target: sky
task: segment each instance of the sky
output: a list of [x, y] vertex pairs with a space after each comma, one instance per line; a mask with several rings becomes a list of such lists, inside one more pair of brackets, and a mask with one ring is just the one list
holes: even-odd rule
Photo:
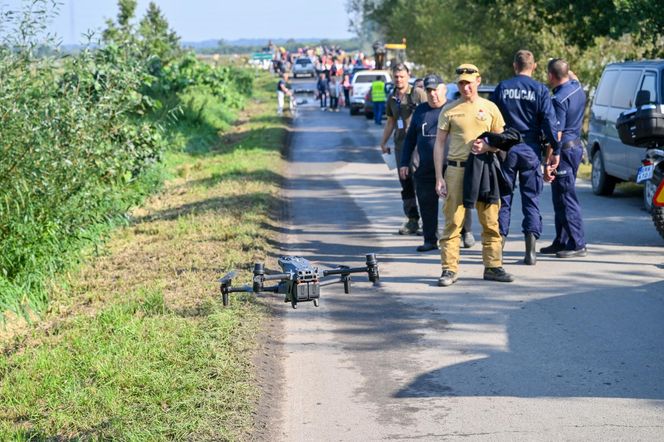
[[[348, 15], [345, 9], [346, 0], [155, 0], [171, 26], [184, 41], [198, 41], [214, 39], [232, 40], [242, 38], [301, 38], [305, 37], [328, 38], [349, 38], [353, 36], [348, 30]], [[54, 21], [50, 30], [62, 38], [64, 44], [80, 43], [83, 39], [82, 34], [89, 29], [103, 29], [106, 18], [115, 18], [117, 11], [117, 0], [56, 0], [61, 3], [59, 15]], [[0, 5], [5, 10], [13, 10], [22, 4], [22, 0], [0, 0]], [[150, 0], [138, 0], [137, 16], [142, 17]]]

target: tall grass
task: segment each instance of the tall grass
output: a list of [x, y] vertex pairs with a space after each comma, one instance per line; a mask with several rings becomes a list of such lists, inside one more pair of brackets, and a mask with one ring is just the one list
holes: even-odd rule
[[[243, 95], [251, 92], [252, 78], [241, 71], [204, 65], [191, 54], [183, 54], [164, 65], [133, 38], [85, 50], [74, 56], [35, 56], [36, 49], [43, 47], [40, 31], [50, 2], [37, 0], [21, 14], [3, 15], [0, 36], [4, 42], [0, 47], [0, 120], [2, 127], [0, 142], [0, 312], [11, 311], [25, 314], [29, 310], [41, 311], [48, 303], [44, 282], [68, 265], [83, 245], [100, 238], [100, 233], [123, 218], [123, 214], [160, 184], [158, 164], [178, 129], [178, 124], [200, 125], [203, 133], [213, 133], [232, 118], [232, 112], [243, 105]], [[20, 35], [20, 41], [11, 39], [10, 35]], [[45, 9], [34, 11], [35, 4]]]

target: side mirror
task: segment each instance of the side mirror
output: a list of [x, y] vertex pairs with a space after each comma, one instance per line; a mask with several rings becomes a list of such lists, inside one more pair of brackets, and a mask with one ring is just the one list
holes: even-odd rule
[[650, 91], [646, 90], [641, 90], [637, 92], [637, 94], [635, 102], [635, 107], [639, 107], [643, 105], [651, 103], [650, 96]]

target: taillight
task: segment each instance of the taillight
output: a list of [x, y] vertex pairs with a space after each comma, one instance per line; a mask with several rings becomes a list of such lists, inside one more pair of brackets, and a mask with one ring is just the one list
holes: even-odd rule
[[652, 161], [649, 159], [646, 159], [642, 160], [642, 165], [644, 166], [648, 166], [653, 165]]

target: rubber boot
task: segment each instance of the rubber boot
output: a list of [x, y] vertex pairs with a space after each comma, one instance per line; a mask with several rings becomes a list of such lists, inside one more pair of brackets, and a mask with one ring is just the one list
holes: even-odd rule
[[525, 235], [525, 243], [526, 249], [524, 260], [525, 265], [536, 265], [536, 238], [533, 233], [529, 233]]

